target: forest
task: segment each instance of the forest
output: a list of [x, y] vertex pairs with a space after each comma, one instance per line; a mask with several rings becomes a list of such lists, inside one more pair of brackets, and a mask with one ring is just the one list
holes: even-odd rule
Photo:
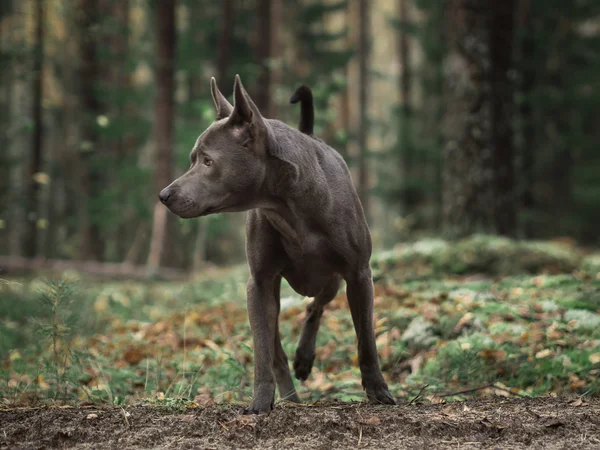
[[[388, 439], [399, 449], [475, 442], [474, 448], [536, 445], [600, 446], [600, 424], [589, 418], [600, 411], [600, 118], [600, 1], [589, 0], [0, 0], [0, 424], [0, 448], [127, 442], [127, 448], [209, 446], [315, 447], [327, 436], [334, 448], [379, 447]], [[231, 103], [238, 74], [262, 115], [299, 128], [300, 107], [289, 99], [302, 83], [314, 93], [314, 134], [340, 153], [346, 161], [366, 216], [373, 241], [372, 269], [375, 293], [375, 330], [381, 366], [391, 393], [404, 410], [363, 408], [354, 330], [343, 288], [324, 313], [313, 374], [297, 390], [310, 411], [279, 402], [270, 418], [239, 418], [235, 408], [251, 399], [253, 351], [245, 304], [246, 280], [245, 211], [181, 220], [160, 203], [158, 193], [190, 167], [190, 153], [199, 135], [214, 122], [217, 114], [211, 93], [211, 76]], [[281, 331], [285, 353], [293, 355], [310, 298], [297, 295], [284, 280], [281, 296]], [[197, 434], [168, 425], [169, 417], [196, 424]], [[438, 431], [431, 435], [401, 415], [414, 416]], [[305, 410], [314, 430], [305, 437], [300, 425]], [[41, 421], [54, 424], [43, 434], [30, 426]], [[505, 417], [494, 406], [501, 400], [511, 412]], [[160, 440], [148, 430], [157, 423]]]

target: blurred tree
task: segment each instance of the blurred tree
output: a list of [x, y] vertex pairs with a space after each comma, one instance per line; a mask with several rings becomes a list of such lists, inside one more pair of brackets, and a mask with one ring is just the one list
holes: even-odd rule
[[511, 236], [516, 233], [516, 202], [514, 176], [514, 155], [513, 146], [514, 134], [513, 129], [514, 101], [513, 82], [510, 75], [514, 73], [513, 49], [515, 9], [517, 0], [504, 0], [500, 2], [491, 2], [489, 16], [489, 44], [491, 104], [491, 113], [490, 148], [493, 155], [495, 212], [494, 210], [495, 228], [499, 234]]
[[535, 229], [532, 221], [527, 219], [534, 213], [535, 205], [534, 193], [535, 179], [535, 155], [536, 135], [534, 115], [534, 94], [536, 73], [535, 48], [535, 40], [533, 26], [534, 22], [532, 18], [532, 6], [530, 0], [524, 0], [520, 2], [519, 17], [519, 30], [520, 43], [518, 64], [519, 68], [520, 84], [519, 88], [520, 102], [521, 144], [520, 148], [521, 160], [521, 184], [522, 188], [521, 207], [525, 217], [523, 226], [524, 237], [531, 238], [535, 236]]
[[368, 77], [371, 32], [370, 19], [370, 9], [369, 0], [359, 0], [358, 18], [359, 28], [358, 58], [359, 62], [359, 112], [358, 135], [357, 137], [359, 150], [358, 161], [358, 192], [368, 222], [370, 218], [368, 158], [368, 140], [369, 126], [368, 119], [369, 97], [369, 75]]
[[44, 55], [44, 37], [45, 13], [43, 0], [35, 0], [35, 35], [32, 76], [33, 109], [32, 110], [33, 132], [29, 162], [25, 179], [26, 183], [26, 196], [27, 230], [24, 236], [23, 250], [25, 256], [31, 258], [37, 256], [38, 244], [38, 223], [40, 207], [39, 202], [39, 188], [41, 180], [43, 159], [43, 119], [42, 110]]
[[259, 68], [259, 73], [254, 91], [253, 99], [261, 113], [266, 117], [272, 118], [271, 109], [271, 52], [272, 38], [271, 40], [272, 29], [271, 16], [272, 0], [256, 0], [256, 15], [257, 13], [255, 47], [256, 61]]
[[400, 16], [400, 22], [398, 27], [398, 58], [400, 65], [399, 87], [401, 110], [399, 115], [400, 119], [399, 129], [399, 148], [402, 155], [402, 162], [399, 171], [402, 178], [401, 182], [403, 194], [401, 198], [405, 212], [413, 207], [409, 193], [409, 188], [413, 176], [412, 163], [413, 150], [412, 145], [410, 120], [412, 113], [412, 89], [411, 47], [409, 40], [411, 22], [409, 6], [409, 0], [398, 0], [398, 9]]
[[[156, 170], [154, 191], [156, 195], [173, 180], [173, 143], [174, 97], [175, 48], [176, 38], [175, 10], [176, 0], [160, 0], [155, 6], [155, 19], [157, 52], [156, 69], [156, 77], [157, 92], [155, 102], [155, 113], [156, 165]], [[165, 207], [159, 202], [155, 202], [154, 215], [150, 250], [147, 263], [150, 270], [156, 270], [162, 263], [170, 241], [169, 224], [171, 216]]]
[[454, 237], [464, 236], [477, 232], [494, 232], [494, 182], [490, 141], [490, 90], [488, 80], [488, 69], [490, 62], [488, 39], [489, 11], [489, 2], [482, 0], [457, 0], [450, 3], [447, 19], [449, 46], [446, 76], [446, 137], [447, 141], [444, 150], [444, 182], [443, 191], [444, 213], [444, 229], [447, 234]]
[[80, 35], [80, 63], [79, 80], [81, 105], [83, 113], [81, 117], [80, 169], [79, 176], [81, 190], [79, 194], [80, 234], [79, 259], [101, 260], [104, 252], [104, 247], [99, 224], [98, 199], [104, 182], [99, 161], [102, 155], [99, 146], [99, 136], [96, 122], [101, 114], [101, 105], [97, 93], [97, 81], [100, 74], [96, 44], [99, 28], [100, 15], [98, 0], [79, 0], [75, 13], [79, 21]]

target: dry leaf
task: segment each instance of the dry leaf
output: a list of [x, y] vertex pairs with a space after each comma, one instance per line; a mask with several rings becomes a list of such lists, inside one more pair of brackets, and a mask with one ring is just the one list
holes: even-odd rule
[[536, 353], [536, 355], [535, 355], [537, 359], [541, 359], [549, 356], [552, 354], [552, 350], [548, 349], [544, 349]]
[[600, 353], [594, 353], [589, 356], [589, 360], [592, 364], [596, 364], [600, 363]]
[[569, 405], [575, 407], [579, 407], [585, 405], [585, 403], [581, 397], [576, 400], [570, 403]]

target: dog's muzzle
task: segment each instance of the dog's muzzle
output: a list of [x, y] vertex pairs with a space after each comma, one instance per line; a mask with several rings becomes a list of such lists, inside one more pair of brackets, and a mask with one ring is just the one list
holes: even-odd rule
[[173, 190], [169, 187], [167, 187], [160, 191], [159, 195], [159, 199], [163, 204], [168, 206], [169, 202], [173, 199]]

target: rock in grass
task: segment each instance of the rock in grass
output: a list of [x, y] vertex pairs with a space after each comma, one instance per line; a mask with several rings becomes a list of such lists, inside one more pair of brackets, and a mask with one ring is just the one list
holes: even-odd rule
[[429, 321], [420, 316], [414, 318], [410, 323], [401, 338], [409, 347], [416, 348], [428, 348], [436, 342], [436, 338], [433, 329], [433, 324]]

